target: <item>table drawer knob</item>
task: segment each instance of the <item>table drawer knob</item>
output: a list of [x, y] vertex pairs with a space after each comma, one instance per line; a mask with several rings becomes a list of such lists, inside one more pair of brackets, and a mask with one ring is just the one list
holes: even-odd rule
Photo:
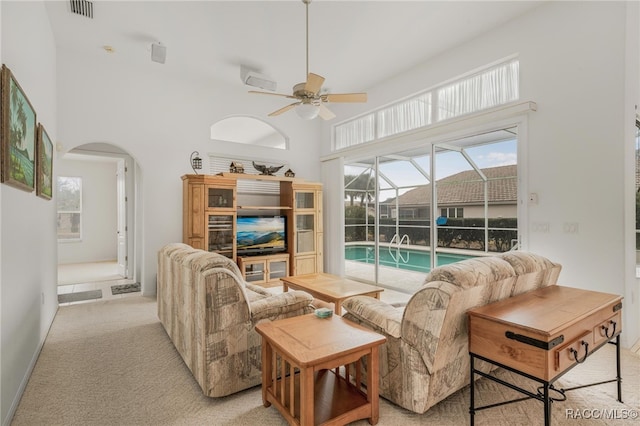
[[612, 338], [616, 331], [616, 327], [617, 323], [615, 321], [611, 320], [609, 322], [612, 326], [612, 331], [610, 335], [609, 330], [609, 326], [606, 325], [602, 325], [601, 327], [604, 332], [605, 336], [610, 339]]
[[582, 339], [581, 344], [585, 349], [584, 357], [583, 355], [582, 359], [578, 359], [578, 350], [574, 349], [575, 348], [570, 348], [570, 352], [573, 356], [575, 361], [578, 363], [583, 363], [586, 359], [588, 355], [588, 349], [589, 343], [583, 340]]

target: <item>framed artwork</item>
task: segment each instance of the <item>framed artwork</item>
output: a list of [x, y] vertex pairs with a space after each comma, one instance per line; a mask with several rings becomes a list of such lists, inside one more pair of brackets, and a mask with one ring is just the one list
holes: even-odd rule
[[53, 145], [43, 125], [39, 122], [37, 129], [36, 160], [36, 195], [49, 200], [52, 198], [53, 156]]
[[34, 190], [35, 182], [36, 113], [22, 89], [9, 69], [4, 64], [0, 72], [1, 84], [0, 130], [0, 141], [2, 158], [1, 181], [10, 185], [29, 192]]

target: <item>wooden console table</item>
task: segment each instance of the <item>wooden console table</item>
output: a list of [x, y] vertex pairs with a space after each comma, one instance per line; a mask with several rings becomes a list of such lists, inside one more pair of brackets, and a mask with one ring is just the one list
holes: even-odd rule
[[[476, 411], [533, 398], [544, 402], [544, 424], [548, 426], [551, 421], [551, 402], [566, 400], [565, 391], [617, 381], [617, 400], [621, 403], [620, 336], [622, 329], [622, 296], [553, 285], [468, 311], [469, 326], [470, 378], [470, 424], [473, 425]], [[573, 367], [584, 362], [587, 357], [607, 343], [615, 344], [616, 348], [616, 379], [564, 389], [553, 388], [553, 383]], [[526, 397], [480, 407], [475, 406], [474, 396], [475, 388], [474, 380], [475, 374], [496, 382], [527, 395]], [[537, 394], [521, 388], [475, 368], [476, 358], [498, 366], [540, 383]]]
[[[274, 405], [290, 424], [307, 426], [324, 424], [343, 425], [359, 419], [369, 418], [369, 424], [376, 425], [379, 417], [379, 402], [378, 389], [379, 383], [378, 358], [379, 346], [386, 341], [385, 337], [336, 315], [326, 318], [320, 318], [308, 313], [307, 315], [258, 324], [255, 329], [263, 337], [262, 348], [262, 396], [264, 407]], [[367, 357], [366, 394], [361, 386], [361, 359]], [[355, 386], [350, 380], [349, 366], [355, 362]], [[344, 377], [339, 374], [344, 371]]]

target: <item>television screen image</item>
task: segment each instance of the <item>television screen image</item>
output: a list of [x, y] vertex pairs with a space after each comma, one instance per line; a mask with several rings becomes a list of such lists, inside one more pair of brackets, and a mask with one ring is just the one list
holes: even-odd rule
[[236, 240], [238, 254], [259, 254], [274, 253], [286, 251], [286, 221], [284, 216], [238, 216], [236, 226], [237, 237]]

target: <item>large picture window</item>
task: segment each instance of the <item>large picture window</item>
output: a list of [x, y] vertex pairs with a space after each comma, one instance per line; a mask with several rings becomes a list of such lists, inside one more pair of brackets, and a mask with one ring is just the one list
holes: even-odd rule
[[67, 177], [61, 176], [57, 178], [57, 231], [58, 241], [80, 241], [82, 237], [82, 177]]
[[518, 222], [517, 127], [512, 127], [479, 134], [431, 146], [427, 144], [403, 151], [345, 162], [344, 170], [345, 236], [345, 276], [366, 281], [412, 294], [424, 283], [424, 275], [434, 267], [478, 256], [509, 251], [518, 244]]

